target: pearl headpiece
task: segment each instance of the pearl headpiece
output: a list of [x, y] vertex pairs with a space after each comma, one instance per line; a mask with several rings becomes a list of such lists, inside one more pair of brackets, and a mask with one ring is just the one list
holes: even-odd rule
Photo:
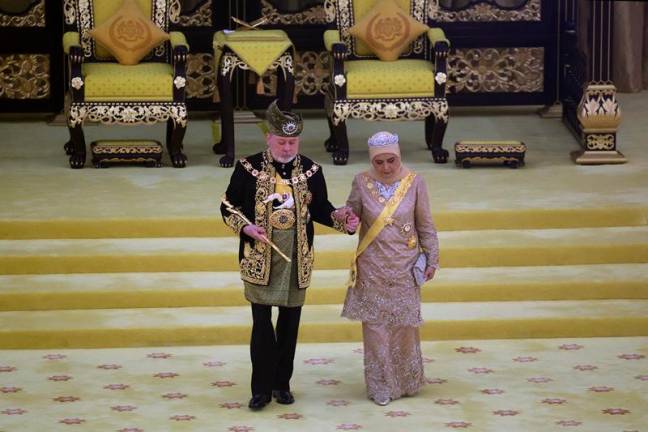
[[377, 155], [386, 153], [390, 154], [394, 154], [400, 157], [399, 139], [398, 135], [385, 131], [374, 133], [368, 140], [369, 152], [370, 160], [373, 160]]
[[381, 131], [376, 133], [369, 138], [368, 143], [369, 147], [382, 147], [382, 146], [398, 144], [399, 142], [399, 138], [397, 134], [393, 134], [389, 132], [385, 131]]

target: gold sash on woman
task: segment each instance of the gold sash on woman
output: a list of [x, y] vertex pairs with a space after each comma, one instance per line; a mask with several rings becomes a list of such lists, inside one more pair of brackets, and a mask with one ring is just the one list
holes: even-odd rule
[[410, 173], [402, 179], [393, 196], [387, 203], [377, 218], [368, 230], [359, 245], [351, 262], [350, 277], [348, 284], [348, 288], [354, 288], [356, 283], [357, 273], [357, 258], [361, 255], [387, 224], [387, 220], [391, 217], [400, 204], [413, 182], [415, 175], [414, 173]]

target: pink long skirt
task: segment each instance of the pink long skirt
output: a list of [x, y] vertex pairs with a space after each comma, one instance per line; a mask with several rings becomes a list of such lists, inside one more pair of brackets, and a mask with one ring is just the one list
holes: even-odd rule
[[418, 327], [408, 326], [390, 326], [363, 322], [364, 366], [368, 397], [377, 401], [390, 399], [394, 400], [404, 396], [416, 395], [424, 383], [424, 373]]

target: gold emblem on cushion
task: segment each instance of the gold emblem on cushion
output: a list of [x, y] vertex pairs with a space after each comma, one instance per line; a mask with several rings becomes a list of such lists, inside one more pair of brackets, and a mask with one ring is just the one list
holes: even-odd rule
[[429, 29], [426, 25], [414, 19], [393, 0], [383, 0], [378, 3], [352, 27], [349, 30], [350, 34], [364, 42], [379, 59], [386, 61], [396, 61], [402, 53], [406, 51], [412, 42]]
[[156, 26], [142, 11], [135, 0], [125, 0], [120, 8], [106, 21], [92, 30], [90, 34], [98, 43], [109, 51], [117, 60], [120, 64], [129, 65], [135, 65], [152, 50], [168, 39], [169, 35]]
[[295, 224], [296, 219], [293, 211], [286, 209], [281, 209], [273, 211], [270, 217], [270, 223], [273, 228], [280, 229], [288, 229], [292, 228]]

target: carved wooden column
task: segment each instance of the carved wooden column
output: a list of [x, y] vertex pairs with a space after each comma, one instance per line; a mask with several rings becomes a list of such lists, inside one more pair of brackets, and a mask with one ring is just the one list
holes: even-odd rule
[[617, 150], [617, 130], [621, 120], [621, 114], [616, 95], [616, 88], [611, 79], [613, 15], [614, 2], [599, 0], [590, 1], [587, 25], [587, 34], [586, 45], [588, 54], [585, 66], [586, 74], [581, 97], [575, 113], [578, 120], [582, 149], [571, 154], [575, 163], [585, 165], [626, 163], [627, 159]]

